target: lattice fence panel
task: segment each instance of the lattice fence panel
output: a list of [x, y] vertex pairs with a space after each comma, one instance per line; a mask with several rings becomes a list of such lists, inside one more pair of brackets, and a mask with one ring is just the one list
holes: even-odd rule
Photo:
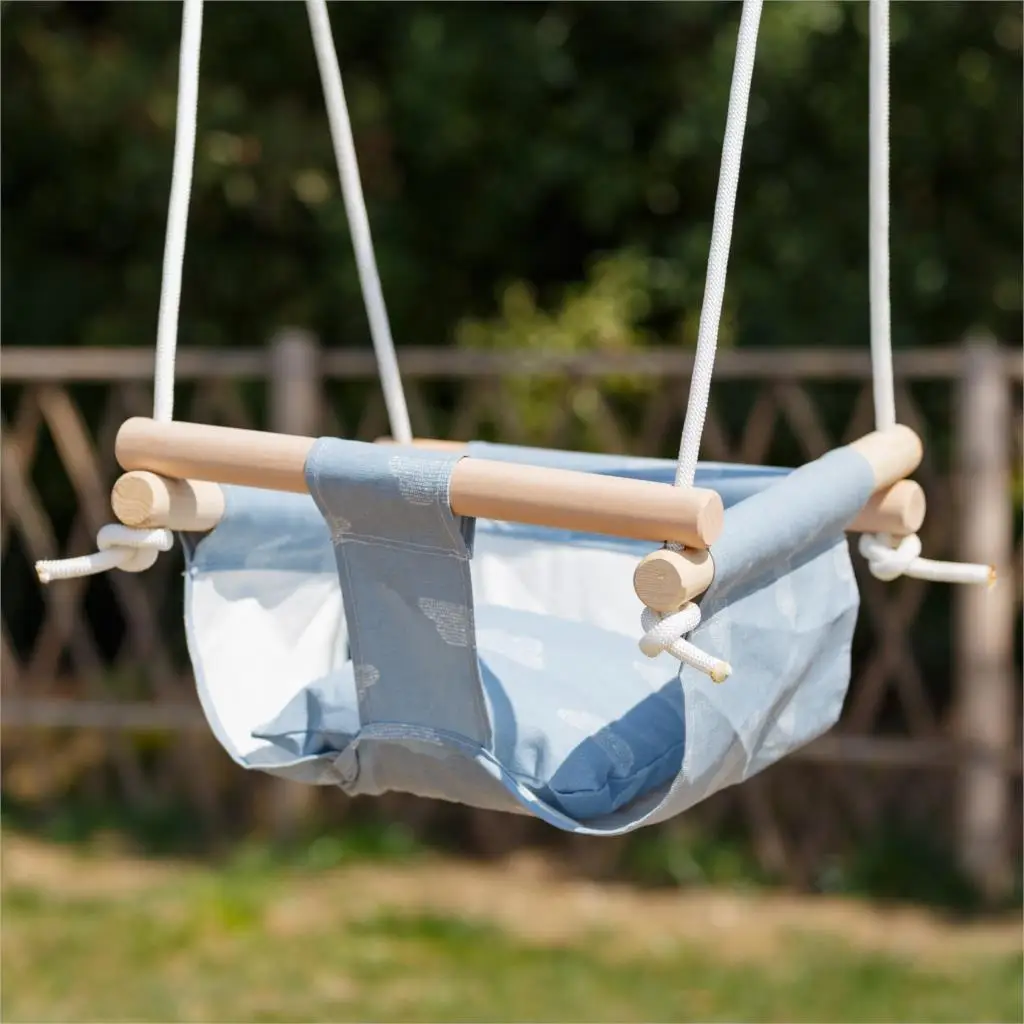
[[[146, 377], [84, 382], [24, 379], [3, 394], [0, 472], [0, 558], [5, 579], [0, 652], [6, 727], [30, 701], [36, 721], [62, 729], [5, 728], [5, 784], [31, 797], [74, 786], [141, 807], [184, 800], [200, 811], [212, 832], [229, 831], [247, 816], [259, 818], [268, 783], [236, 770], [211, 739], [198, 712], [181, 630], [181, 553], [161, 558], [154, 570], [141, 576], [118, 574], [41, 589], [30, 572], [33, 560], [90, 551], [97, 529], [109, 519], [108, 494], [117, 474], [112, 445], [118, 425], [128, 416], [148, 414], [151, 398]], [[806, 884], [822, 885], [835, 852], [862, 841], [885, 813], [912, 815], [948, 832], [956, 757], [943, 755], [952, 730], [951, 669], [921, 659], [935, 644], [935, 630], [951, 632], [949, 599], [920, 581], [873, 581], [854, 553], [863, 607], [854, 650], [854, 677], [841, 724], [821, 745], [699, 808], [694, 818], [715, 829], [740, 821], [764, 867]], [[406, 374], [411, 417], [418, 435], [673, 457], [677, 448], [687, 384], [685, 369], [634, 374], [576, 363], [563, 371], [516, 369], [515, 373], [463, 366], [455, 352]], [[762, 353], [747, 374], [738, 362], [715, 387], [704, 438], [704, 459], [795, 465], [872, 429], [871, 390], [863, 372], [801, 373], [800, 362], [785, 354], [772, 365]], [[897, 402], [901, 418], [925, 437], [927, 456], [917, 476], [928, 494], [929, 513], [922, 537], [927, 554], [940, 558], [956, 556], [957, 511], [950, 453], [930, 443], [936, 408], [948, 410], [956, 375], [946, 372], [901, 379]], [[246, 355], [247, 367], [265, 367], [240, 380], [223, 371], [203, 373], [203, 360], [186, 352], [177, 414], [184, 419], [265, 429], [270, 405], [266, 360]], [[389, 433], [384, 404], [368, 363], [356, 372], [333, 373], [319, 383], [323, 432], [371, 440]], [[1021, 489], [1022, 427], [1020, 375], [1013, 378], [1015, 488]], [[1020, 635], [1022, 549], [1019, 520], [1011, 580]], [[435, 812], [421, 802], [397, 798], [381, 805], [418, 820]], [[347, 802], [334, 792], [318, 795], [315, 804], [333, 818], [347, 813]], [[504, 845], [536, 834], [533, 825], [518, 820], [502, 825]], [[470, 833], [493, 836], [492, 816], [471, 816]]]

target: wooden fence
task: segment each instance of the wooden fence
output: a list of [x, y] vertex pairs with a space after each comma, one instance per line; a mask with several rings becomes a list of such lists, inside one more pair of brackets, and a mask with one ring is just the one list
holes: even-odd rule
[[[922, 537], [927, 555], [994, 563], [1002, 579], [994, 589], [936, 587], [912, 579], [880, 584], [856, 560], [862, 596], [851, 689], [841, 723], [833, 732], [750, 783], [709, 802], [701, 820], [743, 819], [764, 866], [813, 883], [834, 851], [861, 838], [887, 813], [911, 814], [957, 848], [962, 866], [992, 896], [1011, 886], [1020, 833], [1020, 566], [1021, 357], [980, 338], [957, 348], [902, 352], [896, 357], [899, 417], [925, 437], [927, 455], [919, 473], [930, 507]], [[125, 416], [149, 413], [153, 364], [150, 351], [8, 348], [2, 351], [2, 630], [0, 634], [6, 791], [30, 801], [79, 784], [133, 803], [189, 798], [214, 830], [237, 806], [238, 786], [270, 788], [279, 825], [293, 825], [318, 795], [228, 766], [207, 733], [194, 696], [180, 623], [179, 555], [168, 556], [143, 576], [119, 573], [40, 588], [30, 568], [33, 560], [86, 552], [109, 515], [108, 493], [116, 474], [113, 435]], [[688, 352], [661, 349], [625, 355], [411, 349], [400, 358], [416, 434], [672, 456], [677, 443], [691, 362]], [[179, 419], [371, 438], [388, 432], [371, 352], [322, 347], [306, 333], [291, 329], [260, 349], [179, 352]], [[705, 459], [796, 464], [871, 429], [870, 365], [867, 351], [824, 349], [722, 352], [702, 451]]]

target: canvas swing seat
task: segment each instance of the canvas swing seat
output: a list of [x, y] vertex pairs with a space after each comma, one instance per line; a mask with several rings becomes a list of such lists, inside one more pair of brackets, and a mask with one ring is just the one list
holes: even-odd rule
[[[124, 526], [109, 527], [98, 556], [39, 566], [42, 578], [146, 567], [179, 531], [186, 554], [186, 632], [200, 700], [213, 734], [233, 759], [246, 768], [368, 796], [395, 790], [535, 816], [562, 830], [609, 836], [668, 819], [724, 787], [739, 783], [833, 727], [845, 700], [859, 596], [846, 533], [863, 530], [862, 548], [876, 573], [970, 582], [988, 578], [989, 569], [921, 560], [916, 533], [925, 512], [919, 487], [906, 479], [921, 459], [920, 441], [892, 418], [870, 435], [795, 470], [695, 463], [713, 354], [760, 0], [744, 2], [715, 223], [708, 291], [680, 463], [474, 443], [462, 448], [412, 444], [373, 258], [324, 0], [307, 0], [396, 444], [296, 438], [172, 422], [158, 366], [157, 416], [126, 422], [118, 437], [117, 458], [127, 473], [114, 489], [113, 506]], [[186, 0], [178, 132], [193, 139], [201, 1]], [[181, 259], [160, 318], [172, 363]], [[183, 253], [184, 213], [175, 220], [173, 183], [168, 252], [176, 223]], [[873, 24], [885, 27], [886, 4], [872, 0]]]
[[[702, 622], [690, 639], [732, 663], [730, 683], [721, 687], [699, 670], [667, 659], [648, 659], [637, 649], [635, 626], [642, 607], [631, 586], [632, 571], [655, 544], [455, 516], [446, 499], [455, 454], [418, 449], [395, 454], [382, 446], [326, 439], [316, 443], [306, 467], [313, 499], [246, 488], [228, 489], [225, 515], [214, 531], [187, 543], [186, 628], [202, 705], [221, 744], [245, 766], [365, 795], [399, 790], [502, 810], [526, 810], [565, 830], [613, 834], [676, 815], [717, 789], [739, 782], [828, 729], [841, 711], [859, 595], [844, 530], [875, 490], [870, 464], [854, 451], [842, 449], [789, 475], [702, 466], [701, 482], [720, 486], [729, 503], [715, 556], [716, 578], [701, 602]], [[609, 458], [592, 473], [631, 468]], [[643, 470], [646, 479], [675, 469], [668, 463]]]

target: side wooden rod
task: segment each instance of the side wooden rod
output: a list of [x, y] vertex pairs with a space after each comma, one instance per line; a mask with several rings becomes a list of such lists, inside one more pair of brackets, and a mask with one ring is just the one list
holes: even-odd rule
[[[724, 507], [717, 492], [585, 473], [466, 457], [457, 462], [452, 471], [450, 497], [452, 510], [455, 514], [654, 541], [672, 540], [692, 548], [705, 549], [721, 534]], [[231, 484], [299, 493], [306, 492], [305, 464], [315, 439], [181, 422], [164, 423], [138, 418], [125, 421], [118, 434], [114, 451], [121, 468], [183, 481]], [[146, 520], [145, 501], [166, 504], [166, 517], [175, 498], [170, 492], [147, 499], [144, 494], [154, 481], [148, 477], [145, 481], [120, 482], [112, 498], [115, 514]], [[199, 503], [199, 494], [191, 483], [185, 491], [178, 489], [177, 509], [187, 510], [189, 502]], [[133, 496], [130, 503], [122, 497], [126, 491]]]
[[[913, 431], [903, 425], [872, 432], [849, 445], [871, 465], [876, 492], [847, 529], [904, 536], [917, 532], [923, 522], [925, 511], [925, 495], [919, 485], [904, 478], [917, 468], [923, 455], [922, 443]], [[641, 559], [634, 574], [634, 591], [647, 607], [664, 614], [674, 612], [707, 590], [714, 578], [713, 553], [705, 551], [675, 551], [664, 547]]]

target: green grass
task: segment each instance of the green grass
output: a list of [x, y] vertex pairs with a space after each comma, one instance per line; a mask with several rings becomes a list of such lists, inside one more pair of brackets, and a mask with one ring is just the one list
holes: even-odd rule
[[[463, 827], [448, 821], [425, 832], [379, 816], [364, 804], [339, 827], [328, 830], [314, 823], [284, 844], [261, 838], [212, 840], [194, 810], [183, 806], [133, 808], [118, 804], [93, 803], [77, 798], [44, 808], [23, 806], [6, 794], [0, 794], [0, 824], [24, 834], [73, 846], [89, 845], [98, 836], [114, 836], [138, 852], [156, 856], [181, 855], [204, 859], [216, 854], [264, 866], [326, 868], [365, 860], [402, 859], [431, 854], [470, 851], [474, 843]], [[818, 891], [914, 902], [937, 909], [969, 914], [984, 909], [986, 904], [956, 863], [954, 852], [923, 829], [893, 819], [880, 821], [876, 829], [841, 856], [820, 865], [817, 876], [809, 881]], [[750, 888], [776, 888], [780, 881], [760, 867], [748, 836], [675, 825], [636, 832], [620, 845], [615, 859], [604, 866], [605, 876], [647, 887], [678, 887], [710, 885]], [[1012, 909], [1022, 904], [1021, 865], [1017, 865], [1018, 886], [995, 909]]]
[[123, 892], [91, 886], [78, 875], [74, 889], [44, 881], [3, 886], [3, 985], [0, 1006], [3, 1021], [502, 1021], [1021, 1021], [1021, 955], [989, 954], [955, 966], [920, 956], [911, 961], [847, 946], [833, 938], [795, 937], [752, 961], [717, 955], [708, 945], [674, 944], [645, 956], [594, 936], [581, 935], [571, 945], [545, 946], [455, 917], [422, 912], [346, 914], [344, 876], [311, 891], [320, 895], [311, 905], [303, 885], [318, 878], [309, 867], [265, 869], [251, 862], [220, 868], [194, 868], [169, 878], [129, 882]]

